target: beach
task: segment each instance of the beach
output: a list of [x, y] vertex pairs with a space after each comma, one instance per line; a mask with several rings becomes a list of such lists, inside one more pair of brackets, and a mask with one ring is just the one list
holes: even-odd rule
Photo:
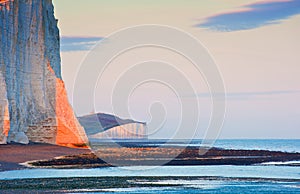
[[38, 160], [42, 160], [53, 159], [51, 158], [67, 155], [81, 154], [86, 153], [90, 153], [90, 149], [72, 148], [48, 144], [36, 143], [32, 143], [28, 145], [16, 144], [14, 144], [0, 145], [0, 171], [11, 170], [23, 169], [26, 168], [22, 165], [19, 164], [29, 161]]
[[[264, 193], [285, 191], [289, 193], [298, 193], [300, 186], [300, 177], [298, 172], [300, 157], [299, 152], [288, 152], [282, 149], [272, 151], [253, 149], [257, 147], [266, 148], [271, 144], [285, 145], [288, 150], [299, 150], [298, 141], [291, 140], [255, 141], [257, 145], [251, 146], [254, 141], [247, 140], [230, 141], [231, 148], [214, 147], [203, 155], [199, 155], [199, 146], [193, 146], [182, 147], [175, 145], [158, 146], [158, 142], [131, 143], [125, 142], [122, 147], [102, 146], [97, 153], [93, 150], [77, 148], [70, 148], [53, 145], [32, 143], [28, 145], [12, 144], [0, 146], [0, 161], [1, 165], [0, 180], [0, 193], [108, 193], [208, 193], [230, 193], [257, 192]], [[216, 145], [220, 145], [229, 142], [220, 140]], [[173, 159], [169, 157], [179, 152], [181, 153]], [[107, 163], [112, 157], [116, 163]], [[244, 149], [240, 146], [240, 142], [246, 145]], [[196, 141], [194, 145], [200, 145]]]
[[[115, 166], [158, 166], [165, 165], [169, 166], [186, 165], [249, 165], [260, 164], [270, 162], [279, 162], [300, 161], [300, 153], [293, 153], [281, 151], [255, 150], [234, 149], [210, 148], [210, 149], [192, 146], [182, 147], [174, 145], [157, 146], [149, 145], [143, 146], [139, 144], [131, 144], [120, 147], [107, 144], [99, 145], [95, 146], [91, 149], [75, 148], [71, 148], [48, 144], [32, 143], [28, 145], [14, 144], [0, 145], [0, 171], [11, 170], [15, 170], [27, 168], [78, 168], [89, 168]], [[298, 163], [290, 163], [289, 166], [298, 166]]]

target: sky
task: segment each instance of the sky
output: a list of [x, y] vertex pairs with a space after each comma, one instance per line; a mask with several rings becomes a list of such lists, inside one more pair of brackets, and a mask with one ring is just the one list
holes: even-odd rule
[[[120, 56], [111, 63], [104, 76], [93, 87], [96, 99], [95, 103], [85, 100], [86, 91], [78, 91], [74, 93], [76, 75], [89, 52], [97, 42], [122, 29], [137, 25], [154, 24], [170, 26], [188, 33], [200, 41], [208, 51], [216, 63], [222, 76], [227, 95], [225, 120], [219, 138], [300, 138], [300, 40], [300, 0], [200, 0], [163, 0], [159, 1], [141, 0], [87, 0], [83, 1], [59, 0], [53, 0], [61, 36], [62, 75], [68, 92], [70, 101], [78, 116], [95, 112], [115, 113], [109, 102], [109, 92], [118, 75], [122, 74], [130, 65], [145, 61], [154, 60], [165, 61], [177, 68], [192, 82], [196, 89], [196, 93], [190, 94], [184, 89], [180, 89], [185, 95], [179, 96], [183, 103], [188, 103], [196, 99], [200, 108], [200, 121], [197, 131], [196, 138], [202, 138], [209, 123], [212, 101], [209, 94], [209, 88], [205, 81], [205, 77], [199, 75], [186, 60], [169, 50], [158, 48], [145, 48], [135, 49]], [[159, 126], [159, 122], [164, 122], [160, 130], [153, 130], [152, 138], [165, 138], [172, 137], [180, 116], [181, 111], [178, 100], [172, 91], [164, 85], [152, 83], [143, 85], [129, 97], [128, 102], [133, 119], [147, 122], [152, 126]], [[90, 76], [89, 71], [83, 75], [88, 80]], [[187, 137], [194, 131], [186, 130]], [[181, 134], [180, 138], [186, 138], [185, 134]], [[154, 68], [156, 63], [148, 64]], [[158, 111], [152, 116], [151, 111]], [[159, 113], [168, 115], [161, 117]]]

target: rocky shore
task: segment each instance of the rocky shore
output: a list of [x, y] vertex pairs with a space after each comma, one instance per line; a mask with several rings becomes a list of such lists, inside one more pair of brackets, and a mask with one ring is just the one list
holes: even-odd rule
[[[129, 166], [144, 165], [148, 166], [159, 165], [167, 165], [171, 166], [178, 165], [253, 165], [271, 162], [277, 162], [300, 161], [300, 153], [292, 153], [276, 151], [256, 150], [233, 150], [216, 148], [212, 148], [202, 155], [198, 147], [189, 147], [183, 148], [174, 146], [160, 147], [102, 147], [94, 151], [87, 149], [70, 148], [47, 144], [36, 144], [32, 144], [28, 145], [12, 144], [0, 146], [0, 170], [14, 170], [26, 168], [88, 168], [114, 166]], [[289, 163], [290, 166], [296, 166], [300, 163]], [[4, 152], [9, 148], [10, 152]]]
[[[123, 148], [103, 148], [93, 153], [85, 153], [77, 155], [70, 155], [52, 159], [29, 162], [25, 164], [30, 167], [47, 168], [90, 168], [95, 167], [118, 166], [133, 166], [138, 165], [138, 166], [169, 165], [169, 166], [176, 165], [252, 165], [270, 162], [275, 162], [300, 161], [300, 153], [289, 153], [276, 151], [254, 150], [228, 150], [217, 148], [212, 148], [203, 155], [199, 154], [199, 148], [191, 147], [184, 148], [174, 147], [166, 147], [128, 148], [121, 147]], [[181, 153], [178, 156], [177, 153]]]

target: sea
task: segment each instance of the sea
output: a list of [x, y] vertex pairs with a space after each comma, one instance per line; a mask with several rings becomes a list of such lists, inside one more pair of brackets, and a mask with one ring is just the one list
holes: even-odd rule
[[[158, 166], [154, 167], [148, 166], [110, 167], [87, 169], [30, 169], [0, 172], [0, 180], [13, 180], [27, 179], [38, 180], [42, 178], [69, 178], [80, 177], [84, 179], [86, 177], [127, 177], [132, 186], [128, 187], [117, 187], [108, 185], [106, 188], [95, 188], [71, 189], [63, 192], [70, 193], [171, 193], [177, 194], [186, 193], [252, 193], [300, 193], [300, 161], [291, 161], [289, 162], [273, 162], [246, 166], [226, 165], [202, 166]], [[214, 147], [229, 149], [266, 150], [300, 153], [300, 140], [282, 139], [271, 140], [255, 139], [225, 139], [215, 141]], [[159, 146], [167, 143], [165, 140], [146, 140], [142, 141], [137, 141], [133, 142], [127, 141], [120, 142], [120, 145], [129, 145], [132, 143], [142, 146]], [[188, 142], [181, 140], [169, 142], [170, 144], [180, 146], [186, 146]], [[188, 143], [189, 146], [199, 146], [202, 140], [194, 140]]]

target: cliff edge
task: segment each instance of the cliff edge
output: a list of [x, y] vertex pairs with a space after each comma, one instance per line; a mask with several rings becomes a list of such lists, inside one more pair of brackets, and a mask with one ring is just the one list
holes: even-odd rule
[[87, 142], [87, 138], [83, 129], [79, 123], [68, 101], [64, 83], [61, 76], [61, 68], [59, 30], [57, 26], [57, 21], [54, 16], [54, 8], [51, 0], [0, 0], [0, 90], [0, 143], [15, 142], [26, 144], [30, 141], [48, 143], [69, 146], [78, 146], [83, 145]]

